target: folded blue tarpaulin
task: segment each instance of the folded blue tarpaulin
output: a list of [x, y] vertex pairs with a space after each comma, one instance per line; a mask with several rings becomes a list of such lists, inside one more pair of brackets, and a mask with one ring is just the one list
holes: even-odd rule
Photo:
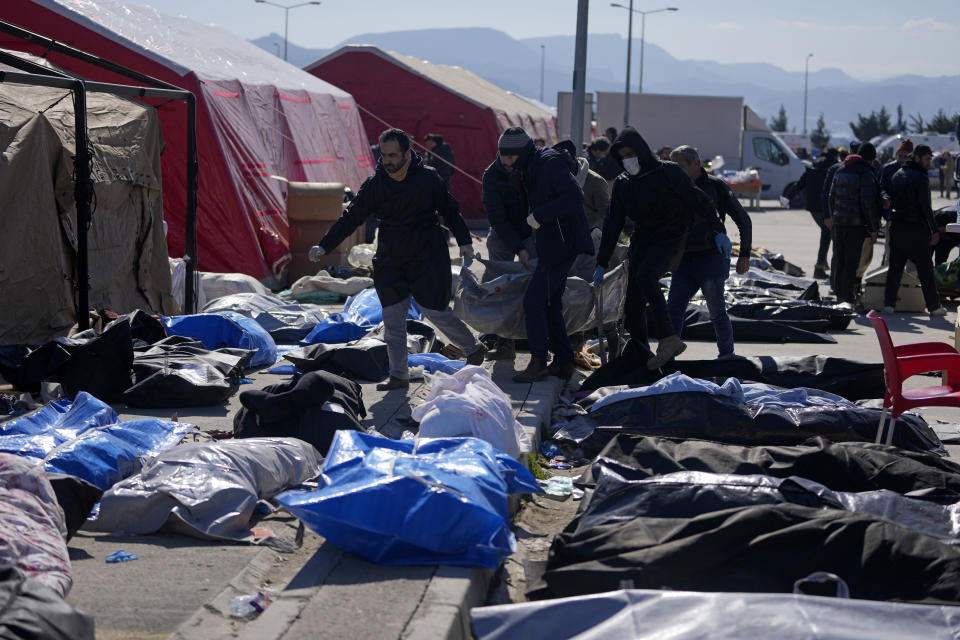
[[425, 565], [444, 564], [496, 568], [517, 546], [511, 527], [506, 495], [516, 493], [539, 493], [543, 491], [528, 470], [518, 461], [478, 438], [445, 438], [397, 441], [353, 431], [338, 431], [326, 459], [316, 491], [290, 490], [274, 498], [319, 534], [344, 549], [379, 563], [391, 565]]
[[465, 361], [452, 360], [438, 353], [430, 353], [408, 354], [408, 367], [412, 367], [423, 366], [425, 371], [432, 373], [440, 372], [447, 374], [452, 374], [467, 365]]
[[194, 426], [190, 424], [153, 419], [119, 422], [116, 412], [108, 405], [85, 392], [80, 392], [73, 403], [63, 398], [38, 410], [0, 425], [0, 451], [24, 457], [44, 466], [47, 471], [62, 473], [79, 477], [104, 490], [138, 470], [138, 460], [143, 457], [154, 456], [176, 445]]
[[[341, 343], [350, 342], [363, 337], [372, 329], [382, 322], [382, 307], [375, 290], [371, 288], [362, 291], [346, 301], [342, 312], [332, 314], [316, 326], [301, 342], [302, 344], [333, 343]], [[411, 298], [411, 305], [407, 315], [408, 319], [422, 320], [423, 316], [415, 302]]]
[[267, 330], [254, 320], [233, 311], [219, 311], [221, 312], [167, 317], [162, 318], [168, 334], [191, 337], [202, 342], [205, 348], [212, 350], [226, 347], [247, 349], [256, 351], [250, 363], [251, 368], [272, 364], [277, 361], [277, 345]]

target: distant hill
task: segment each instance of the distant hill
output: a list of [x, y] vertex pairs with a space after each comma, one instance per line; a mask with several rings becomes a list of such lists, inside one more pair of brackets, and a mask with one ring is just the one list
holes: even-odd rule
[[[306, 49], [289, 42], [288, 61], [301, 67], [346, 44], [371, 44], [433, 62], [464, 67], [503, 88], [533, 98], [539, 98], [541, 44], [545, 46], [544, 102], [555, 106], [557, 92], [571, 89], [574, 36], [554, 36], [516, 40], [503, 32], [490, 28], [449, 28], [358, 34], [329, 49]], [[766, 63], [722, 63], [700, 60], [679, 60], [657, 45], [646, 44], [643, 86], [644, 92], [744, 96], [748, 104], [768, 121], [784, 104], [790, 128], [802, 131], [803, 95], [803, 72], [788, 71]], [[837, 134], [850, 135], [848, 123], [859, 113], [866, 114], [885, 105], [892, 115], [901, 102], [906, 114], [920, 113], [927, 119], [942, 107], [948, 114], [960, 112], [960, 75], [940, 77], [906, 75], [868, 82], [855, 79], [836, 68], [815, 70], [809, 73], [808, 110], [808, 129], [812, 129], [819, 112], [824, 113], [828, 129]], [[625, 82], [626, 39], [618, 34], [590, 34], [587, 59], [587, 91], [623, 91]], [[252, 42], [270, 52], [282, 51], [283, 37], [272, 33]], [[634, 40], [631, 88], [636, 91], [639, 73], [639, 39]]]

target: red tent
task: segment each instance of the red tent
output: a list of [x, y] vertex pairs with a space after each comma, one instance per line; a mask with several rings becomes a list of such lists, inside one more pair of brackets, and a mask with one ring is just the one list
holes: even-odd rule
[[[352, 96], [222, 29], [159, 13], [152, 8], [109, 0], [3, 0], [2, 19], [194, 92], [197, 97], [197, 131], [199, 162], [198, 265], [201, 270], [245, 273], [262, 279], [280, 275], [290, 256], [283, 184], [269, 176], [279, 175], [295, 181], [342, 182], [356, 190], [373, 169], [368, 143]], [[156, 101], [167, 148], [162, 160], [164, 216], [169, 225], [168, 244], [171, 255], [181, 256], [184, 248], [186, 108], [182, 101], [161, 105]], [[93, 80], [126, 84], [128, 79], [18, 39], [0, 35], [0, 46], [45, 56], [61, 67]]]
[[426, 133], [439, 133], [452, 146], [459, 170], [451, 180], [451, 189], [467, 218], [485, 219], [481, 199], [480, 179], [484, 170], [496, 156], [500, 132], [511, 126], [523, 126], [532, 137], [542, 136], [549, 144], [556, 142], [556, 130], [553, 116], [522, 98], [504, 90], [462, 68], [435, 64], [368, 45], [347, 45], [304, 67], [312, 74], [346, 89], [356, 98], [369, 140], [376, 140], [381, 132], [389, 126], [399, 127], [412, 135], [421, 144]]

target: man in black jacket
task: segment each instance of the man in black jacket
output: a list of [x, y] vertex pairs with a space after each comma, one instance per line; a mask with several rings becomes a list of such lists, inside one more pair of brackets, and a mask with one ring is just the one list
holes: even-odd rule
[[[526, 220], [528, 213], [526, 191], [520, 171], [516, 170], [515, 163], [508, 167], [501, 162], [500, 152], [484, 172], [482, 179], [482, 200], [491, 228], [487, 238], [487, 247], [490, 260], [511, 261], [516, 257], [527, 269], [531, 268], [531, 260], [536, 259], [536, 250], [533, 240], [532, 231]], [[515, 342], [511, 339], [498, 337], [496, 350], [490, 356], [495, 359], [513, 360], [515, 356]]]
[[890, 179], [890, 194], [893, 204], [893, 210], [888, 241], [890, 245], [890, 258], [884, 297], [884, 313], [893, 313], [905, 264], [908, 259], [916, 266], [928, 311], [931, 316], [944, 316], [947, 312], [941, 305], [935, 282], [930, 247], [937, 244], [939, 237], [931, 206], [931, 194], [927, 172], [931, 166], [933, 155], [931, 148], [926, 145], [918, 145], [912, 157]]
[[842, 168], [837, 171], [830, 190], [829, 209], [831, 213], [835, 263], [834, 270], [834, 288], [838, 301], [854, 304], [856, 296], [855, 285], [865, 239], [869, 237], [870, 241], [875, 244], [880, 221], [881, 203], [880, 190], [871, 164], [876, 156], [875, 147], [870, 143], [863, 143], [859, 148], [859, 153], [847, 155]]
[[655, 356], [651, 355], [646, 363], [649, 369], [657, 369], [684, 350], [686, 346], [673, 329], [659, 281], [666, 272], [675, 270], [684, 252], [687, 234], [697, 217], [705, 219], [716, 215], [713, 203], [708, 196], [698, 189], [677, 164], [657, 159], [641, 135], [631, 127], [624, 127], [611, 149], [611, 154], [625, 171], [614, 181], [609, 212], [604, 223], [594, 280], [595, 285], [601, 283], [627, 217], [636, 222], [630, 243], [628, 283], [625, 306], [626, 324], [632, 338], [643, 351], [648, 351], [647, 307], [648, 303], [661, 338]]
[[600, 175], [606, 180], [610, 181], [617, 177], [622, 170], [616, 158], [611, 155], [610, 149], [611, 141], [602, 135], [592, 140], [588, 148], [588, 156], [589, 168]]
[[[583, 194], [574, 177], [576, 162], [570, 155], [551, 148], [536, 148], [522, 127], [512, 127], [503, 132], [498, 144], [501, 165], [521, 174], [527, 205], [527, 224], [533, 229], [538, 261], [524, 296], [524, 308], [527, 339], [530, 345], [531, 359], [528, 367], [513, 379], [519, 382], [530, 382], [552, 375], [568, 379], [573, 372], [574, 355], [569, 341], [562, 309], [562, 299], [568, 273], [577, 255], [594, 251], [583, 206]], [[553, 352], [553, 361], [547, 366], [548, 351]]]
[[424, 162], [427, 166], [433, 167], [441, 177], [448, 188], [455, 169], [455, 157], [451, 146], [445, 142], [442, 135], [434, 133], [429, 133], [424, 137], [425, 146], [428, 150]]
[[[387, 129], [379, 138], [382, 156], [374, 175], [365, 181], [354, 199], [320, 242], [310, 250], [309, 258], [313, 260], [334, 249], [371, 215], [378, 217], [380, 231], [377, 250], [373, 260], [374, 285], [383, 308], [383, 318], [390, 370], [390, 380], [377, 387], [382, 390], [408, 388], [406, 318], [412, 296], [426, 317], [466, 354], [468, 364], [482, 364], [484, 350], [467, 326], [448, 310], [452, 279], [447, 241], [449, 228], [457, 240], [462, 257], [473, 257], [472, 239], [459, 211], [459, 206], [436, 171], [424, 165], [419, 154], [411, 149], [408, 135], [399, 129]], [[441, 217], [447, 228], [440, 226]]]
[[730, 267], [731, 244], [722, 221], [729, 214], [740, 231], [740, 246], [736, 272], [743, 275], [749, 268], [752, 234], [752, 224], [748, 215], [725, 182], [703, 170], [697, 150], [684, 144], [671, 152], [671, 159], [678, 164], [700, 190], [707, 194], [713, 202], [720, 216], [697, 217], [687, 235], [685, 251], [679, 266], [672, 274], [667, 305], [673, 329], [681, 337], [687, 304], [698, 290], [702, 291], [716, 335], [719, 360], [735, 357], [733, 330], [726, 308], [724, 290]]
[[828, 268], [827, 255], [830, 247], [832, 221], [825, 215], [821, 196], [825, 180], [830, 167], [837, 163], [837, 148], [829, 147], [805, 171], [794, 187], [799, 193], [802, 189], [805, 195], [806, 207], [820, 230], [820, 237], [816, 263], [814, 271], [814, 278], [826, 278]]

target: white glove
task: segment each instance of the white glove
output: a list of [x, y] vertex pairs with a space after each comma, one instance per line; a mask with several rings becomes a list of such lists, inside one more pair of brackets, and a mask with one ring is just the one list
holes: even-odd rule
[[783, 196], [778, 197], [782, 208], [789, 208], [790, 206], [790, 200]]
[[308, 256], [309, 261], [314, 262], [319, 262], [322, 256], [326, 253], [323, 247], [318, 245], [314, 245], [309, 249]]
[[532, 213], [525, 219], [530, 227], [535, 230], [540, 227], [540, 223], [536, 219]]
[[466, 258], [474, 258], [475, 253], [472, 245], [464, 245], [459, 247], [459, 252], [461, 257]]

